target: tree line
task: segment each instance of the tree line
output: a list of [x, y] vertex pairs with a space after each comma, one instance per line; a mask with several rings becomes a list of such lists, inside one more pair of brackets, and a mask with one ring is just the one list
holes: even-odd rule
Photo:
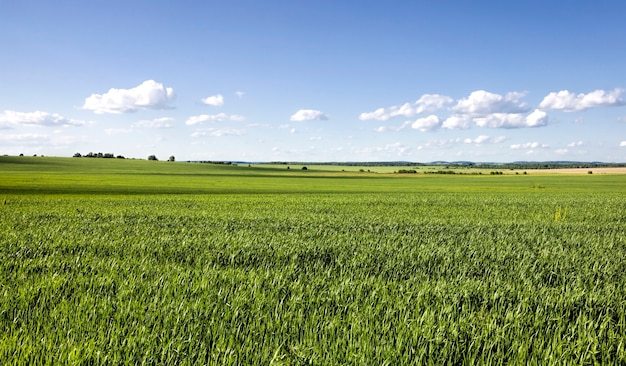
[[[78, 158], [84, 157], [89, 158], [110, 158], [125, 159], [125, 157], [121, 155], [116, 156], [112, 153], [104, 153], [100, 152], [96, 153], [90, 152], [89, 153], [84, 155], [78, 152], [73, 155], [73, 157]], [[158, 161], [159, 159], [154, 155], [149, 155], [147, 159], [148, 160]], [[175, 161], [175, 155], [174, 157], [173, 155], [169, 157], [167, 161], [171, 161], [171, 162]]]

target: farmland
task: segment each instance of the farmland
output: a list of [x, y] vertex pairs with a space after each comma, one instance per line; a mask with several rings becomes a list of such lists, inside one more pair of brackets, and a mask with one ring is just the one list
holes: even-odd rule
[[509, 363], [518, 364], [625, 364], [626, 356], [626, 175], [401, 175], [321, 169], [295, 169], [107, 159], [0, 157], [0, 364], [20, 364], [378, 364]]

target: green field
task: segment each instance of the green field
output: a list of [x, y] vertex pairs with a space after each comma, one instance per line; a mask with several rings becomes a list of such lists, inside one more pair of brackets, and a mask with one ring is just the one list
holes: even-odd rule
[[306, 171], [276, 166], [232, 166], [194, 163], [84, 158], [0, 157], [0, 364], [214, 364], [218, 365], [265, 364], [511, 364], [626, 364], [626, 175], [399, 175], [312, 166]]

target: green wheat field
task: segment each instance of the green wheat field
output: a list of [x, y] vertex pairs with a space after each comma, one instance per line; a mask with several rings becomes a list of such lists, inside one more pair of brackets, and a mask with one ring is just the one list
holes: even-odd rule
[[0, 365], [114, 364], [319, 365], [490, 364], [546, 365], [551, 364], [626, 364], [626, 175], [542, 175], [538, 174], [470, 175], [395, 174], [320, 167], [240, 166], [139, 160], [32, 157], [0, 157]]

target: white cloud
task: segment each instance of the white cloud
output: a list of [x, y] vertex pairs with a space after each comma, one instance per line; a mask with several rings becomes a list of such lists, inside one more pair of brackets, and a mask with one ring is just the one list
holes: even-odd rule
[[523, 125], [524, 121], [524, 116], [520, 114], [497, 113], [493, 113], [481, 118], [475, 118], [474, 121], [478, 127], [483, 127], [496, 128], [515, 127], [519, 127]]
[[545, 126], [548, 124], [548, 120], [547, 113], [543, 111], [537, 109], [531, 113], [526, 117], [525, 121], [525, 125], [521, 127], [536, 127]]
[[620, 147], [626, 147], [626, 141], [621, 141], [620, 143]]
[[106, 129], [104, 130], [107, 135], [111, 135], [126, 134], [133, 132], [133, 130], [131, 129], [116, 129], [110, 128], [112, 129]]
[[483, 117], [473, 119], [478, 127], [500, 128], [515, 128], [532, 127], [545, 126], [548, 120], [545, 112], [538, 110], [536, 110], [525, 117], [523, 114], [507, 113], [493, 113]]
[[374, 129], [375, 132], [384, 133], [382, 132], [387, 132], [391, 131], [396, 132], [401, 130], [412, 124], [412, 122], [410, 121], [405, 121], [404, 123], [400, 125], [390, 126], [384, 125], [386, 126], [380, 126]]
[[569, 147], [579, 147], [583, 145], [584, 145], [583, 141], [574, 141], [576, 142], [572, 142], [567, 145]]
[[510, 92], [503, 96], [482, 90], [473, 91], [467, 98], [460, 99], [452, 109], [455, 113], [443, 121], [442, 127], [449, 129], [465, 129], [469, 128], [472, 122], [478, 127], [499, 128], [517, 128], [545, 126], [548, 122], [547, 114], [543, 111], [539, 110], [535, 110], [527, 115], [529, 108], [526, 103], [519, 100], [526, 95], [525, 93], [515, 92]]
[[469, 144], [481, 145], [488, 144], [494, 144], [503, 142], [503, 141], [507, 139], [503, 136], [501, 136], [493, 138], [489, 136], [485, 135], [480, 135], [474, 139], [468, 138], [464, 139], [462, 143]]
[[133, 124], [134, 127], [147, 128], [153, 128], [157, 129], [164, 128], [171, 128], [172, 126], [171, 122], [175, 121], [174, 120], [173, 118], [165, 117], [161, 118], [157, 118], [152, 120], [142, 120], [138, 121]]
[[187, 119], [186, 125], [194, 125], [207, 122], [217, 122], [232, 121], [237, 122], [245, 120], [245, 117], [238, 115], [230, 115], [223, 113], [212, 115], [207, 115], [205, 114], [196, 116], [192, 116]]
[[170, 103], [174, 100], [174, 93], [172, 88], [166, 88], [164, 85], [153, 80], [147, 80], [138, 86], [130, 89], [121, 89], [111, 88], [107, 93], [101, 94], [93, 94], [86, 99], [82, 109], [91, 110], [98, 114], [109, 113], [117, 114], [131, 112], [141, 109], [171, 109]]
[[360, 114], [358, 118], [360, 119], [358, 120], [375, 120], [384, 121], [390, 119], [391, 117], [387, 111], [383, 108], [380, 108], [372, 112], [365, 112]]
[[322, 112], [317, 110], [307, 109], [301, 109], [294, 114], [290, 117], [290, 121], [294, 121], [299, 122], [303, 121], [324, 120], [328, 120], [328, 116]]
[[545, 148], [549, 148], [549, 145], [538, 143], [540, 142], [529, 142], [527, 143], [510, 145], [510, 148], [514, 150], [527, 149]]
[[497, 113], [503, 113], [507, 114], [516, 113], [524, 113], [528, 111], [528, 106], [519, 100], [526, 94], [517, 92], [512, 92], [508, 93], [504, 96], [492, 93], [482, 90], [478, 90], [473, 92], [466, 98], [459, 100], [452, 110], [458, 114], [466, 114], [472, 116], [484, 116]]
[[245, 94], [245, 92], [241, 91], [236, 91], [235, 94], [237, 97], [241, 99]]
[[207, 105], [216, 106], [222, 106], [224, 103], [224, 99], [222, 95], [218, 94], [219, 95], [210, 96], [203, 99], [202, 100], [203, 103]]
[[564, 155], [568, 153], [568, 149], [566, 149], [562, 148], [564, 149], [559, 149], [555, 150], [555, 153], [559, 155]]
[[442, 127], [448, 129], [466, 129], [470, 127], [470, 123], [471, 119], [468, 115], [456, 115], [456, 114], [449, 117], [442, 123]]
[[407, 102], [399, 106], [393, 106], [386, 108], [379, 108], [372, 112], [364, 112], [359, 115], [359, 120], [372, 120], [385, 121], [398, 116], [411, 117], [427, 111], [432, 112], [443, 108], [454, 101], [453, 99], [447, 96], [435, 94], [424, 94], [413, 104]]
[[566, 112], [571, 112], [582, 111], [590, 108], [606, 106], [621, 106], [626, 104], [626, 102], [620, 97], [623, 93], [623, 89], [615, 89], [611, 91], [596, 90], [587, 94], [576, 94], [572, 93], [567, 90], [562, 90], [558, 92], [550, 92], [542, 101], [539, 107], [545, 109], [551, 109], [562, 110]]
[[193, 137], [201, 137], [210, 136], [214, 137], [233, 136], [241, 136], [247, 133], [242, 129], [233, 129], [229, 128], [219, 129], [210, 128], [205, 130], [195, 132], [190, 135]]
[[416, 108], [416, 113], [421, 113], [426, 111], [431, 112], [444, 108], [449, 104], [453, 103], [453, 99], [447, 96], [436, 94], [424, 94], [415, 102]]
[[[439, 127], [447, 129], [468, 129], [474, 124], [479, 127], [498, 128], [521, 128], [546, 126], [548, 122], [547, 112], [537, 109], [533, 111], [522, 99], [527, 94], [522, 92], [510, 92], [504, 95], [500, 95], [483, 90], [472, 91], [466, 98], [459, 99], [449, 110], [453, 113], [447, 117], [443, 118], [431, 113], [438, 110], [446, 108], [455, 101], [450, 97], [436, 94], [425, 94], [413, 104], [407, 103], [400, 106], [393, 106], [386, 108], [379, 108], [372, 112], [360, 113], [359, 120], [374, 120], [385, 121], [397, 116], [403, 116], [407, 117], [417, 115], [426, 112], [431, 112], [429, 116], [417, 119], [413, 124], [412, 128], [424, 131], [433, 130]], [[388, 127], [379, 127], [377, 131], [395, 130]]]
[[435, 115], [429, 115], [429, 116], [422, 118], [420, 118], [414, 121], [411, 126], [413, 129], [417, 129], [424, 132], [427, 131], [431, 131], [439, 127], [440, 122], [439, 118]]
[[70, 119], [67, 118], [55, 113], [49, 113], [40, 111], [30, 112], [20, 112], [5, 110], [0, 116], [0, 128], [10, 128], [16, 125], [27, 126], [46, 126], [50, 127], [67, 126], [79, 126], [89, 124], [93, 122]]

